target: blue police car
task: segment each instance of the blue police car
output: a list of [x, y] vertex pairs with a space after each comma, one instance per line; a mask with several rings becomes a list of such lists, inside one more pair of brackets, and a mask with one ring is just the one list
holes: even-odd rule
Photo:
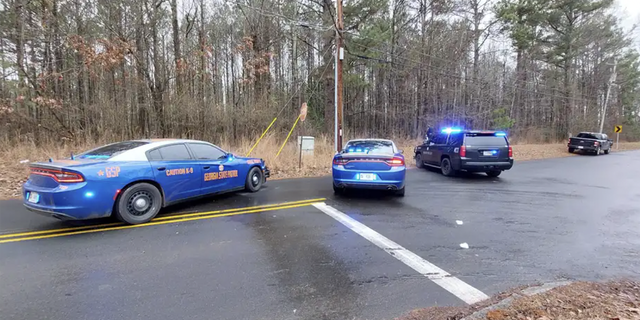
[[70, 159], [31, 164], [29, 177], [23, 186], [23, 202], [27, 209], [63, 220], [81, 220], [105, 217], [113, 215], [125, 223], [132, 224], [144, 223], [154, 218], [162, 207], [186, 200], [204, 196], [241, 190], [257, 192], [269, 176], [269, 171], [262, 159], [238, 157], [208, 142], [192, 140], [165, 139], [159, 140], [139, 140], [120, 142], [100, 147], [75, 156]]
[[334, 156], [332, 169], [333, 187], [335, 193], [341, 193], [347, 189], [371, 189], [388, 190], [393, 192], [399, 196], [404, 196], [405, 192], [405, 181], [406, 171], [405, 160], [401, 150], [398, 150], [394, 142], [390, 140], [380, 139], [360, 139], [348, 141], [344, 149]]

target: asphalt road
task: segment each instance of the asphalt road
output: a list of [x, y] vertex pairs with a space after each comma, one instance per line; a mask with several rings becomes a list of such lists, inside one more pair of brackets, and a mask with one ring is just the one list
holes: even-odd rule
[[[166, 209], [156, 224], [125, 229], [110, 220], [68, 224], [38, 216], [23, 209], [19, 201], [0, 201], [0, 319], [391, 319], [415, 308], [437, 305], [464, 305], [463, 299], [438, 285], [438, 279], [424, 276], [400, 254], [375, 243], [382, 237], [398, 244], [405, 253], [414, 254], [489, 296], [518, 285], [559, 280], [600, 280], [626, 277], [639, 278], [640, 226], [640, 152], [623, 152], [599, 157], [585, 156], [518, 163], [498, 179], [475, 174], [450, 179], [428, 170], [409, 170], [406, 198], [396, 198], [377, 193], [355, 193], [334, 197], [329, 178], [270, 181], [265, 189], [255, 194], [242, 193], [204, 200]], [[368, 239], [353, 231], [357, 228], [340, 222], [307, 202], [232, 211], [236, 208], [252, 207], [318, 198], [358, 223]], [[73, 228], [77, 234], [62, 236], [46, 231]], [[228, 210], [204, 215], [197, 212]], [[460, 248], [460, 243], [468, 243], [469, 249]]]

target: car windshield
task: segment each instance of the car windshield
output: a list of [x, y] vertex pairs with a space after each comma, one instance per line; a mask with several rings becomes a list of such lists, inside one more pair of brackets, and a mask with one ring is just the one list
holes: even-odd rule
[[345, 149], [345, 153], [349, 153], [380, 154], [387, 154], [392, 155], [395, 153], [394, 150], [393, 145], [390, 141], [374, 140], [363, 140], [359, 141], [352, 141], [348, 143]]
[[593, 139], [597, 139], [596, 135], [589, 133], [581, 133], [576, 137], [580, 138]]
[[107, 159], [112, 157], [118, 154], [138, 147], [143, 145], [148, 144], [148, 142], [142, 141], [127, 141], [125, 142], [121, 142], [108, 145], [91, 150], [76, 156], [76, 158], [81, 159]]
[[474, 136], [466, 136], [466, 144], [476, 146], [498, 146], [505, 145], [506, 141], [505, 137], [490, 135], [478, 135]]

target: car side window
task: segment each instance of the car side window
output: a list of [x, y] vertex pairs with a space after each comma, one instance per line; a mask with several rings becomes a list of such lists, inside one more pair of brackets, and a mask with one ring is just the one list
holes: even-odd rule
[[434, 139], [434, 144], [438, 145], [445, 144], [447, 140], [447, 135], [442, 134], [438, 134]]
[[162, 147], [158, 149], [162, 157], [162, 160], [167, 161], [188, 160], [192, 160], [191, 156], [185, 144], [176, 144]]
[[215, 160], [224, 158], [226, 155], [226, 153], [218, 148], [210, 145], [198, 143], [189, 143], [189, 147], [193, 152], [196, 159], [201, 160]]
[[147, 155], [148, 160], [151, 161], [163, 161], [162, 156], [159, 149], [154, 149], [156, 150], [149, 151]]
[[462, 135], [460, 134], [455, 134], [455, 133], [450, 135], [448, 140], [447, 145], [450, 146], [455, 147], [461, 145], [462, 139]]

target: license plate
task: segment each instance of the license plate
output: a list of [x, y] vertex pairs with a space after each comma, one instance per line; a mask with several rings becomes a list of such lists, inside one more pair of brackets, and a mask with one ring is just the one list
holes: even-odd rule
[[583, 149], [585, 147], [581, 146], [578, 146], [579, 149]]
[[486, 156], [492, 156], [493, 154], [493, 152], [491, 151], [483, 151], [483, 155]]
[[39, 194], [36, 192], [30, 192], [28, 195], [28, 202], [33, 203], [38, 203], [39, 199]]
[[361, 173], [360, 176], [360, 180], [364, 180], [369, 181], [375, 180], [375, 175], [370, 173]]

